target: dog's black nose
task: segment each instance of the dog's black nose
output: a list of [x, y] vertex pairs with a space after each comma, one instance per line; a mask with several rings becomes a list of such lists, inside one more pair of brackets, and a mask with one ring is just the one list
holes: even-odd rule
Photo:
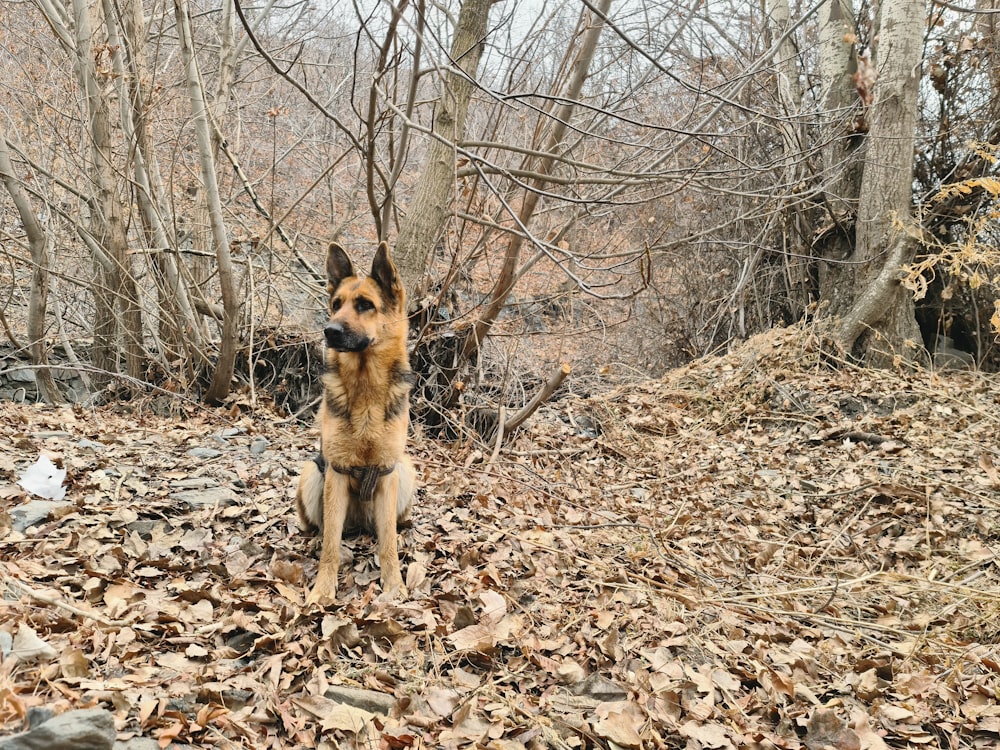
[[339, 348], [339, 345], [342, 344], [344, 337], [344, 326], [340, 323], [329, 323], [324, 330], [324, 334], [328, 347], [333, 348]]
[[355, 331], [344, 324], [339, 322], [331, 322], [323, 329], [327, 347], [340, 352], [362, 352], [370, 345], [371, 341], [366, 335]]

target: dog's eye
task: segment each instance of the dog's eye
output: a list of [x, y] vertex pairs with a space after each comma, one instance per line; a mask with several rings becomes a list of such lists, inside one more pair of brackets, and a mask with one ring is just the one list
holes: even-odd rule
[[337, 312], [342, 306], [342, 301], [339, 297], [332, 300], [330, 307], [333, 312]]
[[355, 308], [358, 313], [362, 313], [376, 309], [374, 303], [363, 297], [358, 297], [355, 302]]

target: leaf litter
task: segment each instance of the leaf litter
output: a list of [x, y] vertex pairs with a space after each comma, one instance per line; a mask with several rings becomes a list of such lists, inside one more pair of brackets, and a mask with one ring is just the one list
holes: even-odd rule
[[[291, 503], [297, 465], [314, 450], [314, 430], [258, 414], [228, 420], [193, 408], [177, 419], [158, 417], [138, 404], [89, 410], [4, 404], [0, 430], [0, 474], [3, 609], [0, 613], [0, 712], [8, 732], [18, 731], [30, 707], [103, 707], [114, 713], [120, 738], [153, 737], [161, 747], [748, 748], [990, 748], [1000, 743], [1000, 513], [1000, 392], [996, 376], [830, 367], [815, 329], [793, 327], [758, 336], [726, 356], [703, 358], [656, 381], [592, 387], [590, 396], [566, 395], [546, 405], [496, 456], [470, 442], [411, 441], [424, 489], [401, 545], [409, 601], [382, 603], [372, 539], [345, 539], [340, 605], [326, 610], [304, 607], [305, 593], [316, 572], [317, 540], [300, 532]], [[68, 508], [20, 531], [11, 512], [31, 500], [16, 479], [41, 454], [65, 470]]]

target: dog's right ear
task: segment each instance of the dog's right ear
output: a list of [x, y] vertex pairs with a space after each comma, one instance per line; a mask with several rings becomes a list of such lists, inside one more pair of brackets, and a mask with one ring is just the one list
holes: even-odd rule
[[337, 242], [333, 242], [329, 245], [326, 263], [327, 281], [327, 285], [328, 293], [332, 295], [338, 287], [343, 279], [354, 275], [352, 263], [343, 248]]

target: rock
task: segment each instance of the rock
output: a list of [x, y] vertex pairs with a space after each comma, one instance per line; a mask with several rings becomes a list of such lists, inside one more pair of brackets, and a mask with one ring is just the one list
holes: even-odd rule
[[20, 383], [27, 383], [34, 384], [36, 381], [35, 371], [29, 367], [16, 367], [8, 370], [7, 369], [6, 376], [9, 380]]
[[9, 511], [13, 529], [22, 533], [30, 527], [40, 524], [59, 512], [73, 507], [73, 503], [66, 501], [62, 501], [39, 499], [33, 499]]
[[32, 727], [37, 727], [55, 717], [56, 712], [47, 706], [34, 706], [28, 709], [27, 716], [27, 726]]
[[160, 750], [158, 741], [152, 738], [140, 737], [135, 737], [126, 741], [118, 741], [113, 745], [114, 750]]
[[583, 696], [603, 702], [613, 702], [628, 699], [628, 690], [598, 673], [594, 673], [572, 687], [571, 692], [578, 696]]
[[266, 439], [261, 437], [262, 438], [256, 438], [250, 443], [249, 449], [251, 454], [258, 455], [262, 454], [268, 447], [269, 443]]
[[[135, 737], [126, 741], [119, 741], [114, 744], [113, 750], [162, 750], [157, 740], [145, 737]], [[181, 743], [172, 743], [167, 746], [166, 750], [193, 750], [193, 746]]]
[[112, 750], [116, 735], [112, 713], [102, 709], [73, 710], [56, 716], [24, 733], [0, 740], [0, 750]]
[[191, 509], [196, 510], [208, 507], [225, 507], [237, 504], [239, 499], [231, 489], [223, 487], [214, 487], [198, 490], [189, 490], [173, 493], [172, 498], [188, 505]]
[[933, 358], [934, 369], [938, 371], [953, 370], [964, 370], [975, 369], [976, 363], [975, 356], [971, 353], [957, 348], [952, 338], [945, 335], [938, 335]]
[[212, 448], [196, 447], [187, 451], [186, 454], [192, 457], [202, 459], [211, 459], [223, 455], [222, 451]]
[[210, 487], [216, 484], [215, 480], [208, 477], [189, 477], [189, 478], [173, 480], [169, 484], [174, 489], [182, 490], [193, 489], [201, 489]]
[[325, 697], [336, 702], [364, 710], [370, 713], [388, 716], [397, 699], [392, 695], [372, 690], [342, 686], [329, 686], [324, 693]]

